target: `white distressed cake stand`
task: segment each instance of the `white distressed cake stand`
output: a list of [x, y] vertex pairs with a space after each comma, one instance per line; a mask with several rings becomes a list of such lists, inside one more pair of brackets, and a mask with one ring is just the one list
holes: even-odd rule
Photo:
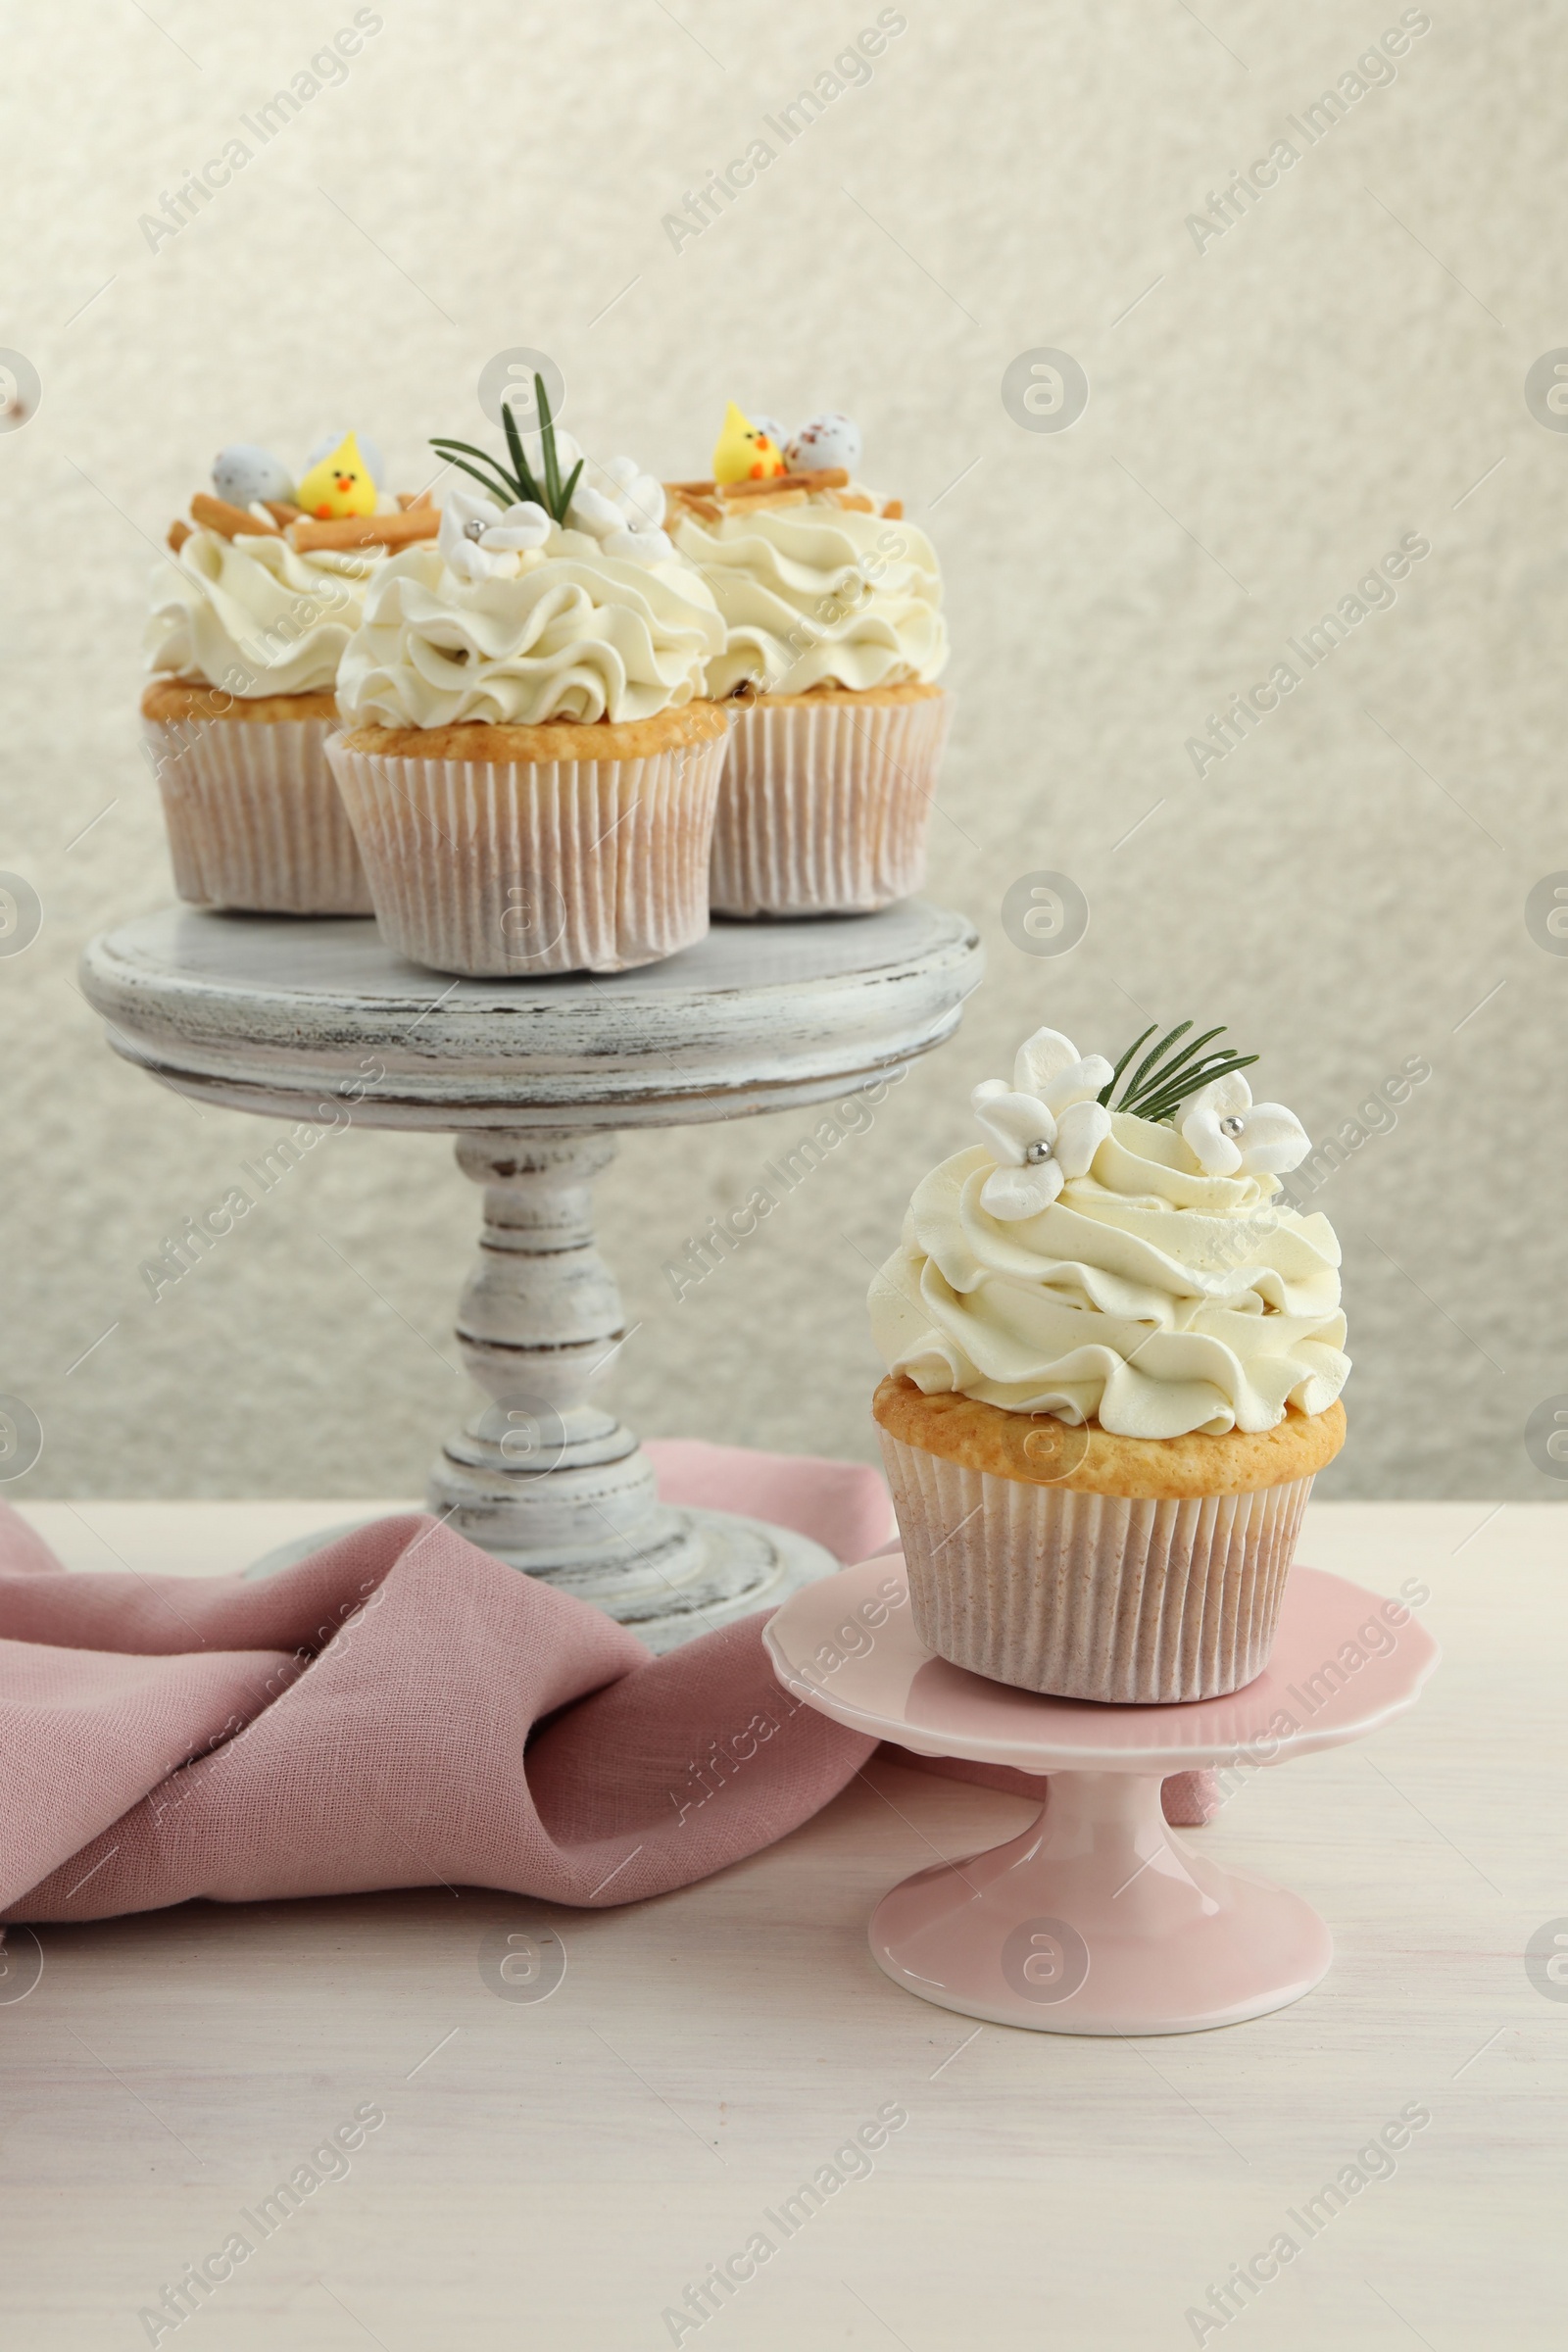
[[913, 900], [869, 916], [716, 925], [700, 945], [662, 962], [617, 975], [449, 981], [392, 954], [369, 919], [315, 920], [168, 908], [94, 939], [83, 956], [82, 983], [118, 1053], [192, 1100], [301, 1122], [456, 1131], [459, 1166], [485, 1190], [479, 1260], [461, 1297], [456, 1338], [487, 1403], [446, 1443], [430, 1478], [430, 1507], [499, 1558], [603, 1606], [658, 1650], [766, 1604], [839, 1565], [819, 1544], [748, 1518], [661, 1505], [639, 1442], [592, 1394], [625, 1335], [619, 1291], [594, 1244], [589, 1190], [624, 1127], [695, 1124], [824, 1102], [875, 1081], [947, 1039], [981, 972], [981, 947], [963, 916]]
[[1334, 1955], [1328, 1927], [1300, 1896], [1200, 1853], [1165, 1824], [1160, 1793], [1164, 1776], [1193, 1769], [1258, 1767], [1360, 1739], [1410, 1707], [1439, 1658], [1438, 1644], [1407, 1609], [1329, 1573], [1297, 1565], [1290, 1574], [1270, 1664], [1251, 1684], [1224, 1697], [1173, 1705], [1108, 1705], [1050, 1697], [991, 1681], [934, 1656], [916, 1637], [902, 1555], [876, 1557], [791, 1597], [770, 1621], [763, 1636], [780, 1681], [811, 1707], [850, 1727], [924, 1755], [967, 1758], [1051, 1778], [1047, 1806], [1025, 1833], [985, 1853], [920, 1871], [884, 1896], [869, 1925], [871, 1953], [905, 1989], [950, 2010], [1029, 2030], [1081, 2034], [1169, 2034], [1234, 2024], [1288, 2005], [1320, 1982]]

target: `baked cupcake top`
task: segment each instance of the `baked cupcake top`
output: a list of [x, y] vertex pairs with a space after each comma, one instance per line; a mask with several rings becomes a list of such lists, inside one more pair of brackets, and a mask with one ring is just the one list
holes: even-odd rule
[[871, 1283], [872, 1334], [886, 1365], [927, 1394], [959, 1393], [999, 1407], [1147, 1440], [1271, 1430], [1292, 1407], [1311, 1416], [1333, 1405], [1348, 1375], [1337, 1237], [1322, 1213], [1302, 1214], [1281, 1200], [1280, 1177], [1306, 1156], [1310, 1142], [1293, 1114], [1278, 1103], [1254, 1103], [1243, 1070], [1257, 1057], [1210, 1050], [1218, 1029], [1182, 1046], [1192, 1023], [1183, 1023], [1129, 1069], [1153, 1033], [1146, 1032], [1114, 1066], [1043, 1027], [1019, 1049], [1011, 1083], [985, 1081], [971, 1098], [983, 1141], [944, 1161], [916, 1187], [899, 1248]]
[[748, 419], [732, 403], [714, 454], [713, 478], [670, 485], [674, 544], [702, 572], [725, 620], [726, 645], [708, 669], [707, 692], [717, 700], [741, 690], [800, 694], [823, 685], [858, 689], [935, 680], [949, 657], [939, 565], [927, 535], [903, 518], [902, 507], [859, 484], [860, 434], [850, 418], [836, 414], [816, 417], [792, 436], [770, 418]]
[[710, 591], [663, 532], [663, 488], [627, 458], [612, 459], [588, 482], [584, 456], [570, 436], [555, 430], [537, 378], [543, 429], [524, 437], [504, 408], [512, 468], [468, 445], [443, 439], [433, 444], [480, 484], [479, 492], [452, 486], [445, 492], [438, 540], [394, 555], [369, 586], [360, 628], [346, 651], [338, 682], [339, 707], [351, 722], [432, 728], [469, 722], [531, 725], [562, 718], [581, 722], [642, 720], [703, 694], [705, 665], [723, 646], [723, 625]]

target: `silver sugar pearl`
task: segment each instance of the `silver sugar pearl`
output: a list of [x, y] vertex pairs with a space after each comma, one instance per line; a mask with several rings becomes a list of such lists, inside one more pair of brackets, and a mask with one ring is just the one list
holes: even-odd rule
[[464, 536], [474, 542], [479, 542], [487, 525], [480, 519], [476, 517], [467, 521], [464, 526]]
[[1234, 1114], [1222, 1118], [1219, 1123], [1221, 1132], [1232, 1139], [1238, 1137], [1244, 1132], [1244, 1121], [1240, 1116]]
[[1024, 1157], [1026, 1164], [1038, 1165], [1052, 1157], [1052, 1146], [1041, 1139], [1027, 1145]]

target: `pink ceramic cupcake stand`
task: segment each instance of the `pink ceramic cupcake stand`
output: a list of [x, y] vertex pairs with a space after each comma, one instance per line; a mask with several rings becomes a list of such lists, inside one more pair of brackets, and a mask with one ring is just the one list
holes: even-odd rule
[[797, 1591], [769, 1622], [763, 1635], [780, 1681], [803, 1700], [837, 1721], [923, 1755], [959, 1757], [1051, 1777], [1048, 1804], [1022, 1836], [968, 1859], [922, 1870], [886, 1894], [870, 1921], [870, 1949], [884, 1971], [906, 1989], [953, 2011], [1037, 2031], [1089, 2034], [1179, 2033], [1242, 2022], [1298, 2000], [1326, 1974], [1334, 1950], [1327, 1926], [1301, 1897], [1200, 1853], [1163, 1821], [1160, 1781], [1179, 1770], [1228, 1767], [1239, 1773], [1362, 1738], [1410, 1707], [1440, 1655], [1434, 1640], [1406, 1609], [1320, 1569], [1292, 1570], [1271, 1663], [1257, 1680], [1228, 1697], [1167, 1706], [1103, 1705], [1043, 1696], [986, 1680], [931, 1654], [915, 1635], [902, 1555], [892, 1552]]

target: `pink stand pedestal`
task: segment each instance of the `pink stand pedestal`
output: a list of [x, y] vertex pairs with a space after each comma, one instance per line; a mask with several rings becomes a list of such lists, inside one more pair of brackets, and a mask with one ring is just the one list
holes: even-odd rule
[[1052, 1776], [1048, 1805], [1025, 1834], [979, 1855], [920, 1872], [886, 1894], [870, 1922], [870, 1947], [880, 1966], [905, 1988], [950, 2010], [1037, 2031], [1095, 2034], [1182, 2033], [1240, 2022], [1294, 2002], [1324, 1977], [1334, 1951], [1327, 1926], [1300, 1897], [1202, 1855], [1164, 1823], [1159, 1786], [1167, 1773], [1201, 1768], [1251, 1769], [1361, 1738], [1412, 1705], [1440, 1652], [1408, 1609], [1321, 1570], [1293, 1570], [1269, 1668], [1240, 1692], [1184, 1705], [1126, 1707], [1052, 1698], [990, 1682], [932, 1655], [915, 1637], [902, 1557], [894, 1552], [797, 1592], [765, 1628], [767, 1647], [784, 1686], [832, 1718], [925, 1755], [962, 1757]]

